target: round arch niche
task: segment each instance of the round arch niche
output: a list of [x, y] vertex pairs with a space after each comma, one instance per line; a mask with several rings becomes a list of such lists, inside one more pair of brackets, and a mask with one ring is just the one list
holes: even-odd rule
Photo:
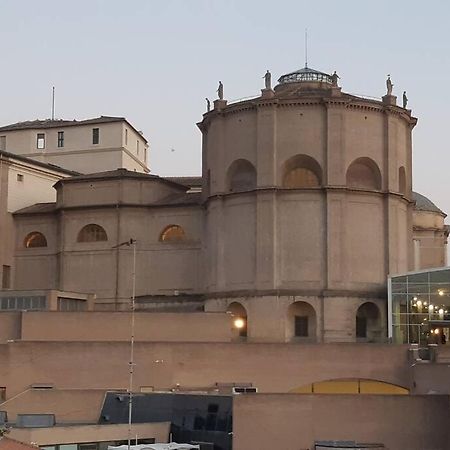
[[377, 164], [371, 158], [363, 157], [353, 161], [348, 168], [346, 174], [346, 186], [372, 190], [381, 190], [381, 173]]
[[256, 188], [257, 180], [257, 176], [255, 167], [252, 163], [245, 159], [238, 159], [231, 163], [228, 169], [227, 174], [227, 190], [230, 192], [240, 192], [245, 191], [252, 190]]
[[298, 341], [315, 342], [316, 340], [317, 326], [317, 319], [314, 307], [309, 303], [302, 301], [297, 301], [289, 305], [287, 313], [287, 323], [286, 332], [288, 341]]
[[322, 170], [318, 162], [313, 158], [307, 155], [296, 155], [285, 162], [283, 169], [283, 176], [282, 185], [286, 188], [300, 188], [319, 187], [322, 183]]
[[356, 319], [355, 328], [356, 340], [366, 342], [382, 342], [382, 331], [381, 314], [378, 306], [372, 302], [364, 302], [358, 309], [356, 313]]
[[242, 340], [246, 340], [247, 336], [248, 326], [248, 318], [246, 309], [241, 303], [237, 302], [233, 302], [228, 305], [227, 310], [231, 315], [232, 317], [231, 323], [233, 340], [237, 340], [238, 341]]

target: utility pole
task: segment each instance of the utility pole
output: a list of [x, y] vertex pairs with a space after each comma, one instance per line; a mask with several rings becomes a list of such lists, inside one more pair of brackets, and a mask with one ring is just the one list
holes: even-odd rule
[[[129, 370], [128, 404], [128, 429], [127, 444], [128, 450], [131, 448], [132, 432], [132, 420], [133, 398], [133, 385], [134, 365], [135, 367], [134, 358], [135, 326], [135, 308], [136, 286], [136, 240], [132, 238], [129, 240], [112, 247], [112, 248], [116, 249], [123, 246], [133, 247], [132, 277], [132, 291], [130, 308], [131, 310], [130, 333], [130, 354], [128, 366]], [[136, 437], [136, 443], [137, 441], [137, 435]]]
[[134, 345], [135, 335], [134, 337], [135, 329], [135, 305], [136, 283], [136, 240], [131, 238], [128, 244], [133, 246], [133, 255], [132, 278], [131, 314], [130, 352], [129, 373], [129, 396], [128, 437], [128, 450], [130, 450], [131, 445], [132, 427], [132, 418], [133, 396], [133, 387], [134, 361]]

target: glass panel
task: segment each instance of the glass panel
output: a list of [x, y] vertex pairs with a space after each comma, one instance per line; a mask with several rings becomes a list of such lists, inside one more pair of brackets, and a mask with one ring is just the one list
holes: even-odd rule
[[444, 269], [435, 271], [425, 272], [396, 277], [392, 278], [392, 313], [393, 339], [395, 343], [416, 343], [422, 346], [432, 343], [443, 345], [447, 344], [450, 331], [450, 269]]
[[76, 444], [62, 444], [64, 445], [59, 445], [59, 450], [78, 450], [78, 445]]

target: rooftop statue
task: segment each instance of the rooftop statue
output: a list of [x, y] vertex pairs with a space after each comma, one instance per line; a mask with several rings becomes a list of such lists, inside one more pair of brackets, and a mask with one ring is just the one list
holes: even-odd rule
[[271, 74], [269, 70], [268, 69], [263, 77], [265, 81], [265, 89], [269, 89], [268, 90], [272, 89], [271, 84]]
[[406, 93], [406, 91], [404, 91], [403, 94], [403, 108], [406, 108], [408, 100]]
[[388, 74], [386, 82], [387, 91], [387, 95], [389, 96], [392, 95], [393, 86], [392, 82], [390, 78], [390, 74]]
[[335, 70], [334, 72], [331, 76], [332, 84], [334, 86], [338, 86], [338, 79], [340, 78], [337, 74]]
[[210, 112], [211, 108], [211, 103], [209, 99], [207, 98], [205, 98], [207, 107], [207, 112]]
[[221, 100], [223, 100], [223, 85], [221, 81], [219, 81], [218, 90], [217, 88], [218, 98]]

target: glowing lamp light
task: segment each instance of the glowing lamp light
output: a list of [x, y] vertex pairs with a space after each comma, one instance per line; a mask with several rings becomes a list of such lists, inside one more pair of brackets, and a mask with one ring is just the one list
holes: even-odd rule
[[439, 309], [438, 313], [441, 315], [445, 314], [444, 313], [444, 311], [441, 307], [441, 309]]
[[424, 302], [423, 305], [426, 306], [427, 306], [427, 302]]
[[434, 306], [430, 304], [428, 308], [431, 313], [434, 309]]
[[439, 289], [438, 292], [439, 296], [444, 296], [444, 291], [441, 289]]
[[244, 328], [245, 326], [245, 320], [242, 318], [236, 318], [233, 322], [235, 328], [240, 329]]
[[422, 305], [422, 301], [420, 300], [418, 300], [416, 304], [417, 304], [417, 307], [421, 307]]
[[439, 334], [440, 332], [440, 331], [437, 327], [434, 331], [435, 334]]
[[417, 301], [418, 299], [415, 295], [413, 298], [414, 301]]

